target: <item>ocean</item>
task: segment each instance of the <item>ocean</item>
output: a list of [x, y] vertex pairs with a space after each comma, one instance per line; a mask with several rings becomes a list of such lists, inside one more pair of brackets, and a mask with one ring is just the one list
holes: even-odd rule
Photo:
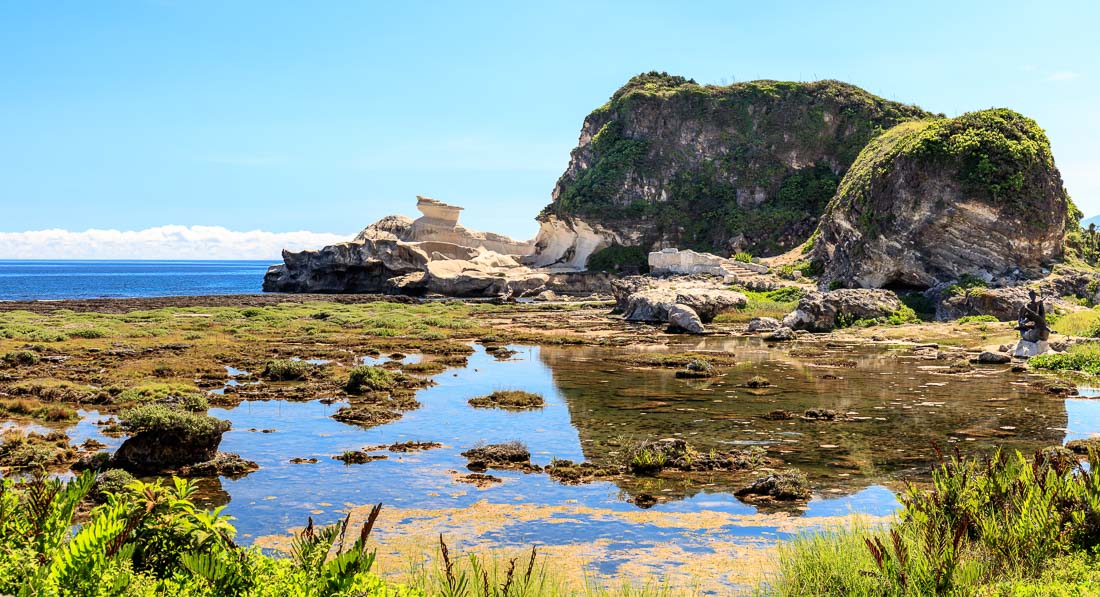
[[43, 300], [245, 294], [262, 293], [262, 281], [267, 268], [277, 261], [179, 261], [123, 260], [0, 260], [0, 300]]

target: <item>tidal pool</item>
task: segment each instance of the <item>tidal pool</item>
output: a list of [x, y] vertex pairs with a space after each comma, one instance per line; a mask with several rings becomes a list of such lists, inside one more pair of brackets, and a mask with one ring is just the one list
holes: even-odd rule
[[[331, 419], [341, 402], [246, 401], [230, 409], [211, 408], [210, 414], [233, 422], [220, 448], [257, 462], [261, 469], [240, 479], [207, 480], [204, 495], [212, 503], [226, 503], [244, 542], [278, 548], [287, 530], [302, 525], [310, 515], [318, 523], [331, 523], [362, 506], [382, 502], [390, 516], [378, 533], [384, 544], [445, 534], [460, 548], [543, 546], [570, 549], [595, 571], [628, 575], [671, 575], [674, 568], [691, 567], [688, 578], [707, 560], [716, 572], [731, 558], [753, 558], [777, 539], [857, 513], [882, 520], [898, 508], [895, 492], [905, 479], [925, 480], [939, 450], [987, 455], [998, 447], [1027, 452], [1100, 432], [1100, 400], [1056, 398], [1031, 387], [1038, 377], [991, 365], [962, 375], [948, 373], [944, 363], [905, 347], [829, 344], [791, 357], [789, 346], [771, 346], [755, 338], [709, 337], [659, 349], [732, 352], [739, 364], [708, 380], [677, 380], [673, 370], [634, 367], [614, 359], [623, 349], [511, 346], [515, 356], [500, 361], [476, 344], [467, 366], [432, 376], [436, 384], [416, 394], [421, 406], [395, 422], [366, 430]], [[503, 483], [482, 489], [455, 481], [467, 463], [460, 453], [478, 444], [521, 440], [530, 448], [533, 463], [547, 465], [554, 459], [608, 461], [633, 440], [681, 437], [701, 451], [756, 444], [810, 476], [815, 497], [805, 506], [782, 512], [760, 510], [735, 498], [732, 491], [752, 478], [752, 474], [682, 478], [626, 478], [575, 486], [561, 485], [545, 475], [493, 470]], [[471, 408], [466, 400], [501, 389], [518, 389], [543, 395], [547, 405], [540, 410], [517, 412]], [[345, 451], [408, 441], [441, 442], [442, 448], [408, 453], [377, 452], [388, 459], [350, 466], [331, 458]], [[67, 431], [76, 443], [93, 436], [114, 449], [121, 440], [99, 435], [95, 411], [82, 411], [82, 421]], [[810, 408], [834, 409], [839, 420], [769, 420], [762, 415], [781, 409], [799, 415]], [[659, 503], [645, 511], [625, 500], [642, 493], [658, 496]], [[755, 390], [743, 386], [754, 375], [767, 377], [772, 386]], [[749, 581], [725, 572], [715, 581], [728, 587]], [[318, 459], [314, 464], [293, 464], [294, 459]]]

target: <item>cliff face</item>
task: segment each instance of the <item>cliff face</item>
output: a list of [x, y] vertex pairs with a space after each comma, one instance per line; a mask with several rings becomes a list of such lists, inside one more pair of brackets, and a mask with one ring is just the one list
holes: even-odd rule
[[953, 119], [941, 118], [901, 124], [870, 142], [847, 173], [822, 219], [812, 254], [825, 270], [820, 283], [856, 287], [905, 286], [923, 288], [968, 275], [984, 278], [1018, 278], [1036, 275], [1061, 257], [1064, 232], [1071, 205], [1054, 162], [1046, 135], [1033, 121], [1010, 110], [1000, 109], [970, 113]]
[[[810, 235], [839, 182], [861, 150], [874, 136], [898, 123], [930, 116], [919, 108], [885, 100], [852, 85], [834, 81], [807, 83], [759, 81], [722, 86], [700, 85], [680, 77], [651, 73], [635, 77], [584, 120], [578, 147], [572, 153], [570, 165], [554, 187], [552, 204], [539, 216], [544, 226], [537, 241], [542, 264], [578, 260], [578, 251], [566, 245], [570, 234], [583, 229], [582, 242], [600, 248], [612, 244], [640, 245], [649, 250], [674, 246], [724, 254], [745, 250], [761, 255], [779, 252], [803, 243]], [[599, 232], [595, 244], [589, 230]]]

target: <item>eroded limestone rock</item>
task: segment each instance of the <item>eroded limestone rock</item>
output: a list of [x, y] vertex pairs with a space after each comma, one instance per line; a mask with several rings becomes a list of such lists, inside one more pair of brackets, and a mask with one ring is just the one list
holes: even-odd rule
[[787, 315], [783, 320], [783, 325], [795, 329], [802, 329], [814, 332], [826, 332], [862, 319], [874, 319], [885, 318], [899, 311], [902, 304], [894, 293], [886, 290], [858, 289], [841, 289], [828, 292], [810, 292], [801, 299], [795, 311]]
[[699, 316], [690, 306], [682, 304], [675, 304], [668, 310], [668, 321], [671, 331], [680, 331], [693, 334], [703, 334], [706, 330]]

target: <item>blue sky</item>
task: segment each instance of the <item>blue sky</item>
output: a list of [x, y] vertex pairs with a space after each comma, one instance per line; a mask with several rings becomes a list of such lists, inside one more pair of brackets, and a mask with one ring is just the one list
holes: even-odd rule
[[658, 69], [712, 83], [767, 78], [789, 80], [844, 79], [880, 95], [951, 115], [1005, 105], [1036, 119], [1048, 132], [1068, 189], [1086, 215], [1100, 212], [1100, 6], [1085, 2], [681, 2], [513, 2], [39, 1], [0, 0], [0, 234], [51, 228], [140, 230], [168, 225], [224, 227], [231, 230], [306, 231], [351, 234], [388, 213], [415, 214], [414, 197], [420, 193], [465, 206], [464, 225], [530, 238], [537, 228], [533, 221], [565, 166], [585, 115], [635, 73]]

